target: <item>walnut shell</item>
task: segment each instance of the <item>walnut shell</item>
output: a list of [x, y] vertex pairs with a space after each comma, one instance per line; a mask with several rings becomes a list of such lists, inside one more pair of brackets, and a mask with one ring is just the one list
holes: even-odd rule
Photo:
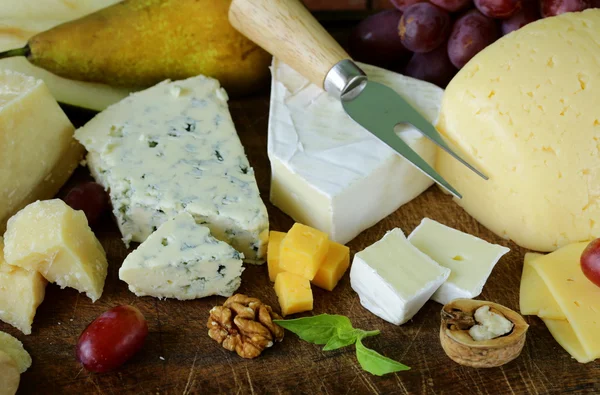
[[[452, 360], [462, 365], [479, 368], [485, 368], [501, 366], [517, 358], [521, 352], [525, 342], [528, 325], [520, 314], [499, 304], [485, 301], [466, 299], [456, 299], [444, 306], [441, 312], [440, 342], [445, 352]], [[514, 324], [512, 331], [506, 335], [489, 340], [479, 341], [474, 340], [469, 333], [469, 328], [476, 324], [473, 317], [476, 310], [487, 304], [492, 312], [499, 313]]]

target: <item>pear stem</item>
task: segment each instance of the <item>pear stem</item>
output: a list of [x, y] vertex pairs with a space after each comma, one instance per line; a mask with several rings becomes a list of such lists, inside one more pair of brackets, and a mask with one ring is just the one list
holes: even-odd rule
[[31, 52], [29, 46], [27, 45], [24, 47], [16, 49], [12, 49], [4, 52], [0, 52], [0, 59], [19, 56], [25, 56], [25, 57], [29, 56]]

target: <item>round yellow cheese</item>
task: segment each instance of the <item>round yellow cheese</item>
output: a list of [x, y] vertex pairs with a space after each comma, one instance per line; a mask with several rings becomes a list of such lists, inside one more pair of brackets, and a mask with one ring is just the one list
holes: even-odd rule
[[457, 202], [471, 215], [498, 235], [511, 239], [521, 246], [538, 251], [552, 251], [563, 245], [600, 236], [600, 8], [540, 20], [504, 37], [478, 54], [457, 74], [446, 90], [437, 127], [466, 157], [489, 176], [489, 181], [484, 181], [446, 154], [439, 152], [437, 170], [465, 197]]

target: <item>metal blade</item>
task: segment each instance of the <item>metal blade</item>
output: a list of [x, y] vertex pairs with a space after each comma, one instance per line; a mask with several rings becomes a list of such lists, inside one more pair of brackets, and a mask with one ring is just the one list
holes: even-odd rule
[[[462, 198], [461, 194], [454, 188], [422, 158], [394, 133], [394, 126], [401, 122], [399, 111], [406, 112], [406, 110], [398, 109], [397, 93], [384, 85], [368, 82], [366, 86], [358, 96], [350, 100], [342, 100], [343, 107], [350, 117], [393, 149], [426, 175], [458, 198]], [[416, 111], [409, 106], [410, 111]]]
[[[392, 124], [392, 128], [399, 123], [409, 123], [419, 130], [429, 139], [464, 165], [481, 177], [487, 181], [488, 177], [465, 160], [451, 149], [432, 124], [428, 121], [403, 98], [392, 89], [384, 85], [369, 81], [363, 91], [357, 96], [351, 100], [345, 100], [343, 103], [346, 110], [353, 119], [369, 130], [365, 123], [371, 123], [381, 121], [376, 118], [384, 117], [387, 125]], [[368, 120], [370, 117], [375, 119]]]

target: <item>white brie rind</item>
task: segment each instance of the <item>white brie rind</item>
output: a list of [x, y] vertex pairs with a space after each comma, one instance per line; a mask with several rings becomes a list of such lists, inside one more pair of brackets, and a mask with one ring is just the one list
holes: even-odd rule
[[446, 304], [457, 298], [474, 298], [481, 294], [484, 286], [493, 269], [502, 256], [509, 252], [508, 248], [488, 242], [466, 233], [459, 231], [428, 218], [424, 218], [408, 237], [408, 241], [439, 264], [451, 270], [449, 278], [432, 296], [433, 300], [442, 304]]
[[[275, 58], [272, 67], [272, 84], [268, 139], [268, 152], [272, 172], [270, 201], [297, 221], [326, 232], [332, 240], [344, 244], [420, 194], [432, 184], [431, 180], [393, 150], [351, 119], [343, 110], [341, 103], [282, 62]], [[371, 80], [385, 84], [398, 92], [428, 120], [434, 123], [439, 113], [443, 90], [431, 84], [400, 75], [377, 67], [360, 64]], [[435, 159], [435, 146], [415, 128], [409, 125], [397, 125], [396, 132], [410, 147], [432, 165]]]
[[354, 257], [350, 273], [351, 287], [358, 293], [361, 303], [365, 308], [381, 318], [393, 324], [400, 325], [408, 321], [415, 315], [450, 274], [450, 270], [442, 267], [407, 241], [401, 229], [397, 228], [387, 232], [382, 239], [358, 253]]

